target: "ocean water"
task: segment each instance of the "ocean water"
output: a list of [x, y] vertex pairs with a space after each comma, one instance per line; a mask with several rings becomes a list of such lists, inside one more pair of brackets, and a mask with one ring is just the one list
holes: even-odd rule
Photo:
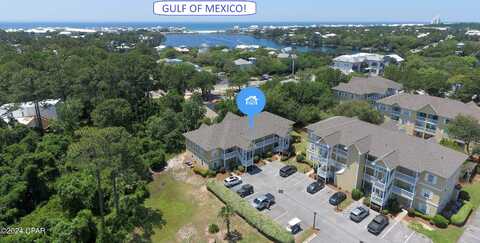
[[350, 24], [359, 25], [371, 25], [394, 24], [426, 24], [422, 22], [342, 22], [169, 22], [171, 23], [165, 22], [0, 22], [0, 29], [5, 29], [12, 28], [16, 29], [20, 28], [27, 29], [39, 27], [61, 27], [84, 28], [118, 27], [149, 28], [161, 26], [162, 27], [185, 27], [189, 30], [195, 31], [222, 30], [230, 29], [236, 26], [243, 28], [253, 25], [264, 26], [291, 26], [295, 25], [300, 26], [305, 26], [316, 25], [320, 26], [325, 25], [346, 25]]

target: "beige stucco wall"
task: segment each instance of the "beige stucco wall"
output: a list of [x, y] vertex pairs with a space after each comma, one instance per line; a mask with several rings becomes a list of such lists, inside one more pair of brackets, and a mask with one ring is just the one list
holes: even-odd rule
[[[458, 168], [456, 172], [448, 179], [441, 177], [437, 175], [437, 182], [433, 185], [426, 181], [426, 176], [427, 172], [421, 172], [419, 180], [416, 186], [416, 190], [414, 206], [418, 208], [421, 203], [427, 203], [427, 214], [433, 215], [437, 213], [437, 211], [442, 210], [446, 205], [452, 199], [454, 188], [457, 183], [461, 168]], [[432, 192], [432, 196], [430, 200], [423, 197], [423, 191], [426, 190]]]
[[359, 152], [355, 146], [350, 146], [348, 149], [346, 168], [341, 174], [336, 174], [336, 183], [338, 187], [342, 188], [342, 190], [345, 190], [350, 192], [355, 188], [357, 188], [357, 177], [359, 170]]

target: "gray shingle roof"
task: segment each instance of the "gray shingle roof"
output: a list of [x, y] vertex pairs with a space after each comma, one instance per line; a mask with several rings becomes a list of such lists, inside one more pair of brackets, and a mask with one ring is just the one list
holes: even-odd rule
[[448, 118], [452, 119], [460, 114], [469, 115], [474, 117], [480, 121], [480, 108], [476, 104], [472, 103], [464, 103], [460, 101], [446, 98], [442, 98], [433, 96], [425, 95], [417, 95], [405, 93], [400, 94], [381, 99], [382, 100], [376, 101], [379, 103], [389, 105], [397, 105], [400, 107], [415, 111], [419, 110], [429, 105], [433, 108], [437, 115]]
[[308, 126], [307, 129], [311, 130], [318, 136], [322, 138], [327, 143], [331, 145], [340, 144], [347, 146], [356, 145], [362, 153], [368, 152], [378, 158], [383, 158], [386, 164], [390, 168], [395, 168], [401, 166], [414, 171], [428, 171], [448, 179], [462, 164], [467, 159], [467, 155], [442, 146], [436, 143], [412, 136], [407, 135], [402, 132], [388, 129], [352, 118], [342, 117], [333, 117]]
[[273, 134], [281, 136], [286, 136], [294, 122], [268, 112], [263, 112], [254, 116], [255, 124], [254, 128], [250, 129], [248, 125], [248, 117], [241, 117], [229, 112], [221, 123], [215, 124], [209, 126], [205, 125], [196, 130], [188, 132], [183, 134], [186, 138], [195, 143], [207, 151], [218, 148], [225, 149], [233, 147], [238, 147], [246, 149], [250, 144], [252, 140], [261, 138]]
[[398, 83], [391, 80], [380, 77], [370, 77], [366, 78], [360, 77], [354, 77], [347, 83], [341, 83], [337, 86], [332, 89], [334, 90], [341, 91], [360, 95], [376, 93], [379, 94], [385, 94], [390, 87], [390, 89], [401, 90], [403, 87], [403, 85]]

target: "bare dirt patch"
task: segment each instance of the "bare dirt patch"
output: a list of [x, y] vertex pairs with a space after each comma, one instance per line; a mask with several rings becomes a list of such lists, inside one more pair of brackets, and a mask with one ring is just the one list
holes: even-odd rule
[[183, 226], [177, 233], [176, 235], [177, 239], [183, 242], [189, 242], [193, 240], [197, 234], [197, 230], [196, 229], [192, 224], [188, 224], [188, 225]]

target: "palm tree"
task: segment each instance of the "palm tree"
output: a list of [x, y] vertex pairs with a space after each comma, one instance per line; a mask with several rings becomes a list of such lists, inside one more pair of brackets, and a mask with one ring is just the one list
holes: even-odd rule
[[234, 211], [232, 207], [229, 205], [227, 205], [222, 207], [218, 214], [218, 217], [223, 219], [223, 220], [226, 224], [227, 228], [227, 232], [226, 237], [229, 238], [230, 234], [230, 218], [234, 215]]

